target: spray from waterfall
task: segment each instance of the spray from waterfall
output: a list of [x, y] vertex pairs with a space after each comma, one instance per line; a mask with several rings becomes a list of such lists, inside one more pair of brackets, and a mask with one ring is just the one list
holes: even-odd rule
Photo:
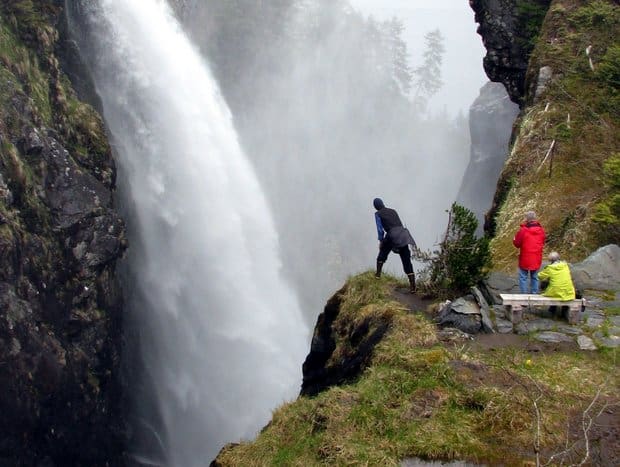
[[67, 3], [72, 31], [93, 76], [118, 158], [120, 183], [130, 236], [130, 252], [126, 262], [133, 289], [126, 294], [132, 315], [140, 324], [142, 356], [159, 415], [143, 413], [140, 427], [147, 427], [161, 446], [162, 458], [149, 461], [177, 467], [207, 465], [224, 443], [251, 436], [269, 420], [271, 410], [297, 392], [301, 378], [301, 364], [307, 351], [308, 335], [294, 294], [280, 273], [278, 237], [264, 195], [252, 167], [240, 149], [230, 113], [209, 70], [187, 38], [164, 0], [84, 0]]

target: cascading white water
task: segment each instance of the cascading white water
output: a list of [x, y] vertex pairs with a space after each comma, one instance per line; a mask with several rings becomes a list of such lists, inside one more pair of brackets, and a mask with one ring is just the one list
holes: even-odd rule
[[155, 437], [160, 438], [165, 458], [151, 460], [174, 467], [207, 465], [224, 443], [251, 436], [269, 420], [271, 410], [297, 392], [301, 379], [301, 364], [308, 349], [308, 332], [303, 323], [296, 298], [280, 275], [278, 240], [266, 200], [251, 166], [240, 148], [229, 111], [210, 72], [181, 29], [164, 0], [85, 0], [68, 4], [72, 31], [94, 78], [118, 157], [121, 186], [129, 214], [130, 248], [128, 266], [135, 291], [129, 295], [130, 307], [141, 323], [144, 361], [153, 384], [163, 428]]

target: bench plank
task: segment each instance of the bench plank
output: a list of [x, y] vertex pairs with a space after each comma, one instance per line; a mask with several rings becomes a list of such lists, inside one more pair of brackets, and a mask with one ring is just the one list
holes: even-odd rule
[[514, 323], [519, 323], [522, 319], [522, 309], [537, 306], [565, 306], [569, 307], [568, 320], [569, 324], [577, 324], [581, 318], [580, 313], [586, 304], [586, 299], [577, 299], [564, 301], [557, 299], [536, 294], [499, 294], [502, 300], [502, 304], [506, 306], [509, 320]]

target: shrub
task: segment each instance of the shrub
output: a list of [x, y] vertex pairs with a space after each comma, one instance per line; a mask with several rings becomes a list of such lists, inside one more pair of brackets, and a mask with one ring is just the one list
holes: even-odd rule
[[595, 207], [593, 218], [594, 221], [603, 227], [603, 232], [607, 232], [611, 238], [616, 238], [620, 232], [620, 153], [616, 153], [605, 162], [604, 166], [605, 184], [609, 191], [609, 195], [600, 201]]
[[598, 65], [597, 72], [597, 77], [609, 86], [617, 90], [620, 89], [620, 45], [615, 45], [610, 46]]
[[480, 238], [476, 236], [478, 222], [475, 216], [469, 209], [454, 203], [449, 212], [448, 224], [445, 236], [440, 245], [440, 249], [432, 254], [424, 254], [422, 259], [429, 264], [422, 275], [427, 279], [426, 286], [429, 292], [442, 296], [443, 295], [465, 292], [472, 286], [484, 279], [490, 266], [490, 259], [489, 238], [485, 236]]

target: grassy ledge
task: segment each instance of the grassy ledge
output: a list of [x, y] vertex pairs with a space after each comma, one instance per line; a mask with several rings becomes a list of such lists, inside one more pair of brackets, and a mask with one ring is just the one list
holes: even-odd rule
[[[344, 289], [341, 313], [333, 326], [344, 328], [352, 322], [370, 316], [389, 318], [390, 326], [382, 341], [375, 348], [370, 365], [353, 383], [331, 388], [314, 397], [301, 397], [276, 409], [272, 420], [252, 442], [229, 445], [218, 455], [217, 462], [220, 466], [263, 465], [309, 466], [318, 465], [398, 465], [403, 459], [411, 457], [445, 460], [457, 459], [489, 464], [518, 465], [535, 464], [536, 450], [544, 461], [579, 439], [579, 429], [584, 412], [594, 400], [590, 413], [608, 404], [618, 403], [617, 394], [618, 381], [615, 352], [531, 352], [509, 348], [484, 352], [467, 346], [444, 345], [438, 340], [435, 327], [423, 313], [411, 312], [392, 298], [392, 291], [400, 283], [389, 277], [378, 280], [369, 272], [350, 279]], [[337, 352], [348, 345], [345, 337], [337, 343]]]

